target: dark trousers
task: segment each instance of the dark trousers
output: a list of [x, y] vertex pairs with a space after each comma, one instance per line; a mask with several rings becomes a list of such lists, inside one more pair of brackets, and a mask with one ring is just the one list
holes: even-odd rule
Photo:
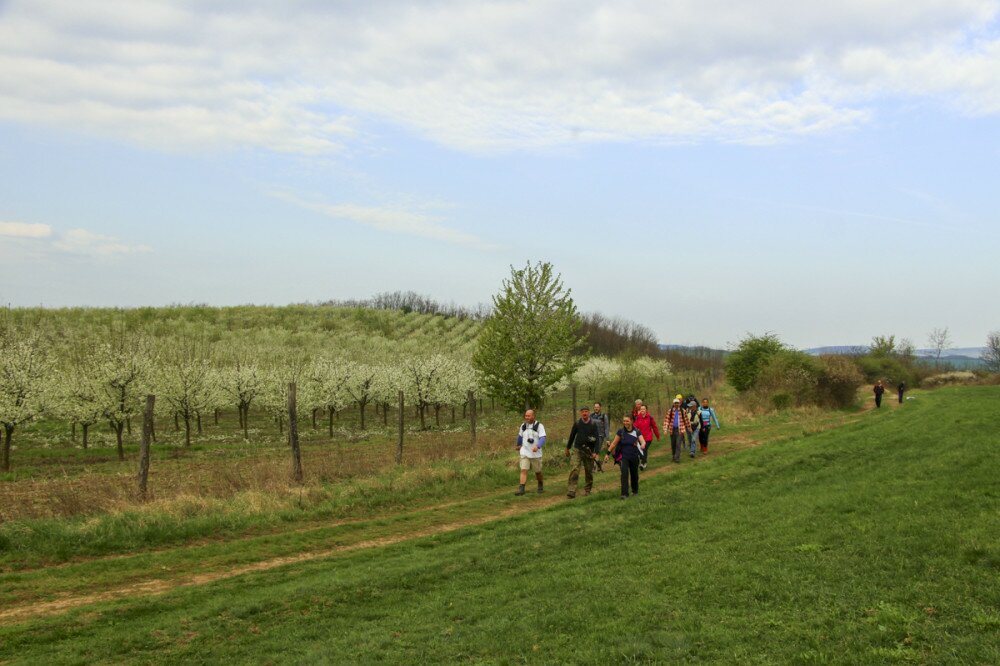
[[685, 433], [678, 428], [673, 431], [670, 435], [671, 443], [672, 457], [675, 462], [679, 461], [681, 451], [684, 445], [685, 439]]
[[903, 391], [899, 391], [898, 394], [898, 398], [899, 404], [902, 404], [903, 403], [904, 395]]
[[639, 490], [639, 458], [623, 458], [620, 463], [621, 469], [621, 496], [629, 496], [629, 482], [631, 482], [631, 488], [632, 494], [638, 494]]
[[875, 397], [875, 403], [877, 408], [880, 408], [882, 399], [882, 395], [880, 394], [876, 394]]
[[700, 429], [698, 434], [700, 446], [703, 451], [707, 450], [708, 446], [711, 427], [709, 426], [702, 425], [701, 429]]

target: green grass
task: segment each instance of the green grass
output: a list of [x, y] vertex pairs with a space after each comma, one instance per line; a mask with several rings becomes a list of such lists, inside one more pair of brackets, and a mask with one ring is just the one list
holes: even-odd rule
[[107, 603], [0, 629], [0, 659], [18, 663], [158, 662], [519, 663], [1000, 663], [1000, 447], [994, 434], [1000, 393], [996, 388], [955, 388], [929, 393], [897, 410], [867, 413], [855, 424], [725, 456], [644, 481], [641, 498], [622, 503], [610, 493], [447, 534], [182, 589], [166, 595]]

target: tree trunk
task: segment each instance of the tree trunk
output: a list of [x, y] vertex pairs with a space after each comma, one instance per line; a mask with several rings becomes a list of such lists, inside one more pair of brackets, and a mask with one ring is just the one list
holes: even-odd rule
[[189, 414], [185, 414], [184, 417], [185, 444], [185, 447], [190, 447], [191, 443], [191, 420]]
[[311, 415], [311, 421], [312, 429], [315, 430], [317, 429], [317, 413], [319, 410], [319, 408], [313, 408]]
[[130, 416], [126, 416], [125, 424], [126, 424], [127, 433], [130, 435], [132, 434], [131, 420]]
[[471, 436], [471, 441], [472, 447], [476, 445], [477, 432], [476, 416], [476, 401], [473, 390], [468, 392], [467, 402], [469, 409]]
[[202, 422], [200, 410], [195, 412], [196, 418], [197, 434], [202, 435]]
[[388, 403], [383, 403], [382, 407], [383, 425], [387, 427], [388, 409]]
[[366, 426], [365, 419], [366, 413], [365, 415], [366, 410], [367, 400], [359, 401], [360, 417], [360, 429], [365, 430]]
[[215, 407], [214, 412], [214, 425], [218, 426], [219, 422], [219, 409]]
[[329, 438], [333, 439], [333, 423], [335, 411], [331, 405], [328, 409], [328, 434]]
[[405, 423], [404, 410], [404, 395], [403, 391], [399, 391], [398, 396], [398, 438], [396, 456], [396, 463], [401, 465], [402, 461], [404, 440], [404, 427]]
[[451, 408], [451, 423], [454, 424], [456, 420], [456, 409], [454, 405], [451, 405], [450, 410]]
[[279, 435], [280, 435], [284, 434], [283, 421], [283, 415], [279, 414], [276, 419], [279, 430]]
[[180, 430], [179, 419], [179, 413], [175, 411], [173, 417], [174, 415], [174, 418], [175, 432]]
[[421, 404], [419, 408], [420, 424], [421, 430], [426, 430], [425, 417], [425, 406]]
[[10, 455], [12, 434], [14, 430], [14, 426], [5, 426], [4, 431], [3, 454], [3, 458], [2, 463], [3, 467], [3, 471], [10, 471]]
[[71, 441], [75, 443], [76, 439], [77, 423], [74, 421], [71, 425]]
[[125, 424], [124, 422], [117, 422], [115, 425], [115, 430], [117, 447], [118, 457], [121, 462], [125, 460], [123, 445], [123, 431]]
[[141, 498], [146, 499], [147, 495], [147, 487], [150, 458], [150, 446], [152, 434], [154, 405], [155, 401], [155, 396], [151, 395], [147, 395], [145, 409], [143, 417], [143, 427], [140, 448], [140, 452], [138, 478], [139, 493]]
[[440, 411], [441, 407], [439, 404], [435, 404], [434, 407], [435, 422], [436, 426], [440, 427]]
[[243, 427], [244, 438], [247, 442], [249, 440], [248, 429], [248, 425], [249, 417], [248, 412], [249, 406], [245, 406], [243, 409], [243, 417], [242, 415]]
[[289, 440], [290, 440], [293, 458], [293, 474], [295, 482], [301, 484], [303, 480], [303, 475], [299, 442], [297, 423], [296, 386], [294, 382], [289, 384], [288, 393]]
[[88, 444], [89, 424], [81, 424], [82, 436], [82, 445], [83, 449], [88, 449]]

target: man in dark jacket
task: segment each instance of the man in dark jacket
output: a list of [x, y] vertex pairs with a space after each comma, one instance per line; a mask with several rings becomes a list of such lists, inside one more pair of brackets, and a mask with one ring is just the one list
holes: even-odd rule
[[567, 497], [572, 500], [576, 494], [580, 468], [583, 467], [585, 474], [585, 485], [584, 494], [589, 496], [592, 492], [595, 462], [598, 457], [597, 452], [601, 443], [600, 432], [597, 423], [590, 418], [590, 409], [584, 406], [580, 411], [581, 418], [573, 425], [567, 443], [566, 454], [569, 458], [573, 452], [572, 468], [570, 472], [568, 482]]

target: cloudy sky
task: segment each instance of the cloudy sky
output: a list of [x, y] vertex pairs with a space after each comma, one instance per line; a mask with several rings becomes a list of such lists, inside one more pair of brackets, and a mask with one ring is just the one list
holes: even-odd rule
[[733, 1], [373, 2], [190, 0], [0, 0], [0, 301], [18, 306], [281, 303], [364, 297], [385, 290], [410, 289], [467, 305], [488, 301], [513, 263], [552, 260], [584, 310], [629, 317], [653, 327], [664, 342], [724, 345], [749, 332], [774, 331], [796, 346], [866, 343], [875, 334], [896, 333], [923, 345], [931, 328], [949, 326], [956, 345], [981, 345], [988, 331], [1000, 328], [1000, 260], [1000, 3], [996, 0]]

